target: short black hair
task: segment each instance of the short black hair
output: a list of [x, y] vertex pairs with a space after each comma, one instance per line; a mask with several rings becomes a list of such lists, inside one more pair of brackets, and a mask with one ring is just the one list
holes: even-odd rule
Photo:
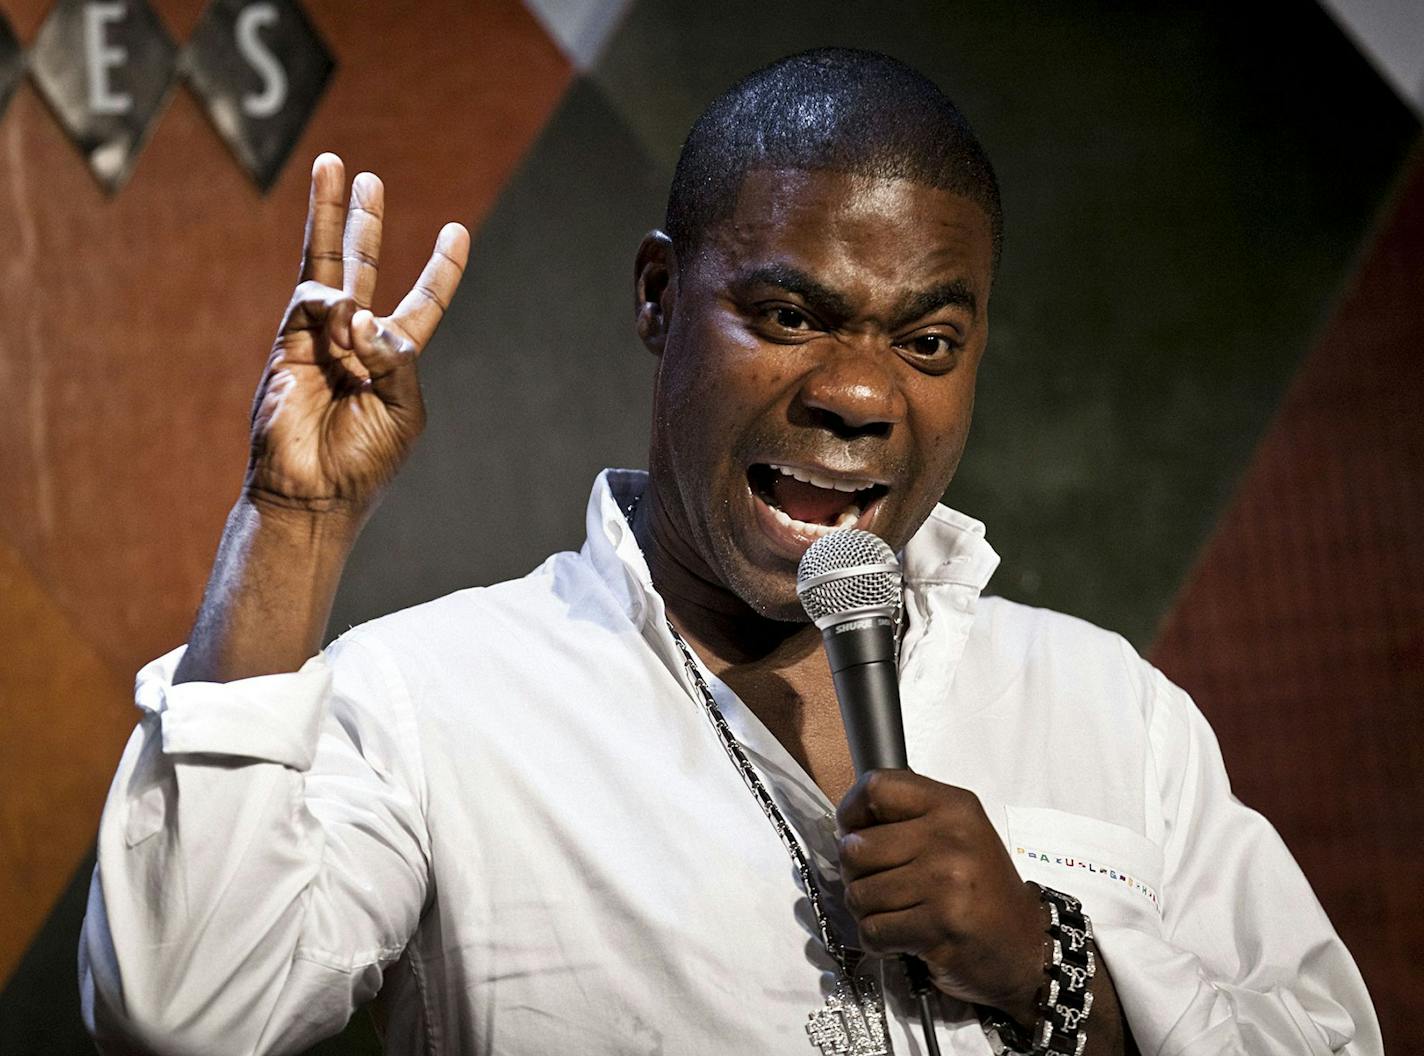
[[670, 190], [665, 226], [679, 260], [691, 259], [708, 229], [732, 214], [743, 180], [750, 170], [772, 168], [839, 171], [885, 178], [903, 178], [959, 194], [980, 206], [990, 220], [995, 270], [1002, 245], [1002, 211], [998, 183], [986, 153], [956, 105], [928, 78], [897, 60], [876, 52], [845, 48], [822, 48], [789, 56], [747, 76], [712, 102], [696, 122], [683, 145]]

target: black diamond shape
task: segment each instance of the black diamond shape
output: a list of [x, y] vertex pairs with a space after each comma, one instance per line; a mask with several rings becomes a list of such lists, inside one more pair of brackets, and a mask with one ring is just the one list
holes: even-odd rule
[[23, 62], [22, 50], [8, 23], [0, 13], [0, 115], [2, 115], [22, 72]]
[[29, 55], [31, 76], [68, 134], [88, 159], [91, 171], [111, 193], [126, 181], [168, 94], [174, 75], [176, 46], [145, 0], [59, 0], [44, 22]]
[[184, 54], [184, 70], [217, 130], [263, 192], [271, 187], [315, 108], [335, 64], [333, 59], [296, 0], [212, 0], [196, 27]]

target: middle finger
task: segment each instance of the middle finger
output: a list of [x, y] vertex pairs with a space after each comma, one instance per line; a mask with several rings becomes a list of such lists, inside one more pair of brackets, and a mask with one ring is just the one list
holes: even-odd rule
[[850, 882], [845, 889], [845, 905], [857, 919], [872, 915], [910, 909], [926, 901], [923, 879], [915, 870], [901, 868], [873, 874]]
[[343, 238], [343, 289], [355, 302], [358, 308], [371, 308], [378, 272], [378, 261], [382, 236], [384, 205], [384, 188], [381, 180], [372, 173], [363, 171], [353, 181]]

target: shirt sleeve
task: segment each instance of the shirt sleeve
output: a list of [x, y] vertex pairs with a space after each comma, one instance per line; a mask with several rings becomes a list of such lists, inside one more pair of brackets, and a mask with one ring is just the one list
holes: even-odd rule
[[1382, 1056], [1383, 1048], [1373, 1007], [1358, 968], [1331, 925], [1303, 873], [1270, 823], [1233, 797], [1217, 742], [1205, 719], [1185, 693], [1153, 669], [1151, 673], [1148, 733], [1162, 828], [1163, 871], [1160, 927], [1104, 929], [1098, 943], [1143, 1056]]
[[171, 684], [182, 649], [150, 663], [138, 676], [136, 698], [142, 717], [126, 747], [104, 809], [79, 956], [81, 998], [86, 1026], [106, 1051], [210, 1054], [295, 1052], [341, 1029], [355, 1009], [378, 992], [384, 967], [397, 958], [416, 926], [429, 889], [429, 843], [423, 820], [423, 780], [411, 706], [399, 673], [382, 649], [347, 637], [294, 673], [216, 683]]

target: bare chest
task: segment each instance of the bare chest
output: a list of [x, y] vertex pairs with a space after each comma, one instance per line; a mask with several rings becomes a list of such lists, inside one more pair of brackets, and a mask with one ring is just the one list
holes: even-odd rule
[[739, 671], [734, 668], [720, 674], [723, 679], [833, 803], [839, 803], [856, 778], [829, 671], [790, 672]]

